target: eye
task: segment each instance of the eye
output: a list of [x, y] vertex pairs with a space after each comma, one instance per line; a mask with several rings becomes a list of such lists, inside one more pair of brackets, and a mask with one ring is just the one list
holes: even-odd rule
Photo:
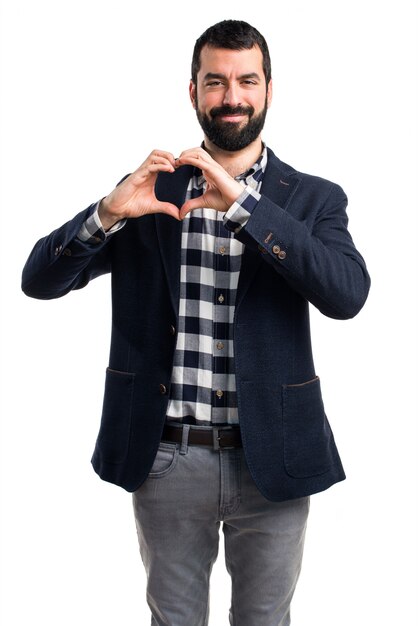
[[214, 80], [207, 83], [207, 86], [211, 87], [214, 86], [218, 86], [222, 85], [222, 82], [219, 80]]

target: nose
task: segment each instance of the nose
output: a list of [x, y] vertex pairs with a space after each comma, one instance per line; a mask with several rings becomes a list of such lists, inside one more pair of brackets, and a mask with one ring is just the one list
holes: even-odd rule
[[241, 105], [241, 103], [239, 91], [239, 87], [232, 83], [228, 85], [226, 90], [224, 94], [223, 103], [232, 107]]

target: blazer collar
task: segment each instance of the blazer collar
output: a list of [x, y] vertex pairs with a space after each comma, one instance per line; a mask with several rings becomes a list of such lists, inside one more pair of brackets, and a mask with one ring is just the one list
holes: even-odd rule
[[268, 147], [268, 161], [262, 185], [262, 194], [266, 196], [277, 205], [286, 210], [292, 196], [300, 182], [300, 178], [296, 170], [278, 159], [273, 152]]

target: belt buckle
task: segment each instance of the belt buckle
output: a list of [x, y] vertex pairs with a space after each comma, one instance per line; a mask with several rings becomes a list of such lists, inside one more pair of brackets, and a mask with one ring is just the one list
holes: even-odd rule
[[213, 428], [212, 426], [213, 444], [213, 448], [217, 451], [221, 449], [232, 449], [235, 447], [233, 446], [220, 446], [220, 431], [222, 431], [229, 430], [229, 431], [233, 430], [233, 426], [219, 427], [214, 426]]

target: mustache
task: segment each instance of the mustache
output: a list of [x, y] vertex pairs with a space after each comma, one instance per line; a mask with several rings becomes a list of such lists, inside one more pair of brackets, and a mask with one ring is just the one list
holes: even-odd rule
[[216, 107], [212, 108], [210, 112], [212, 119], [218, 116], [227, 115], [248, 115], [250, 118], [254, 113], [255, 109], [251, 106], [245, 107], [241, 106], [231, 107], [227, 105]]

